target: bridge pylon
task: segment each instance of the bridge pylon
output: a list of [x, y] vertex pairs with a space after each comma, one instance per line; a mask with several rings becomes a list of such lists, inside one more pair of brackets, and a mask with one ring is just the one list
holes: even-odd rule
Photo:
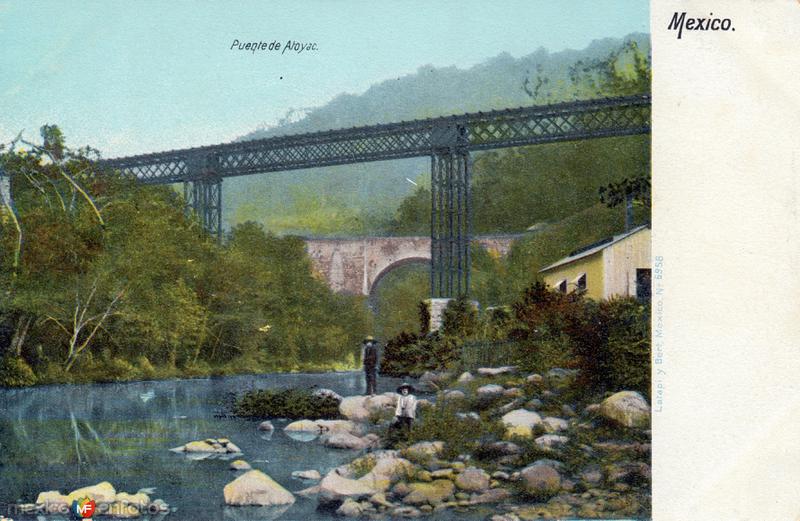
[[453, 298], [463, 295], [469, 295], [470, 283], [470, 245], [472, 232], [471, 217], [470, 184], [472, 166], [468, 147], [468, 128], [464, 125], [453, 123], [445, 123], [435, 127], [432, 133], [431, 180], [431, 262], [430, 285], [432, 298]]
[[194, 214], [205, 231], [216, 238], [219, 243], [222, 239], [222, 177], [216, 174], [212, 165], [205, 164], [214, 158], [208, 156], [203, 158], [198, 157], [193, 161], [186, 161], [186, 168], [190, 176], [183, 180], [184, 199], [186, 206], [185, 210], [188, 215]]

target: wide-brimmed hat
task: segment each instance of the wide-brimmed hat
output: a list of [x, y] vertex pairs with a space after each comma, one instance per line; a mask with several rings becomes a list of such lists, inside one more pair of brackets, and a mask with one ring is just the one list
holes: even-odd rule
[[373, 336], [369, 335], [364, 338], [363, 343], [372, 342], [375, 340]]
[[408, 389], [410, 393], [415, 391], [412, 385], [404, 382], [397, 389], [397, 393], [400, 394], [404, 388]]

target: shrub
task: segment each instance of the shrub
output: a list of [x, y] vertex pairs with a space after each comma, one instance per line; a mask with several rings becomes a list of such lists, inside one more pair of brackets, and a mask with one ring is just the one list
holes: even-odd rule
[[312, 391], [304, 389], [287, 389], [283, 390], [266, 389], [249, 391], [237, 398], [233, 406], [233, 412], [236, 416], [261, 419], [270, 418], [279, 418], [300, 419], [304, 418], [325, 419], [335, 419], [340, 417], [338, 400], [330, 397], [313, 395]]
[[419, 336], [404, 332], [401, 333], [387, 342], [380, 365], [380, 374], [387, 376], [419, 376], [426, 371], [437, 371], [446, 369], [456, 364], [460, 357], [460, 343], [458, 339], [453, 337], [444, 337], [436, 333], [425, 336]]
[[478, 317], [477, 312], [472, 303], [466, 296], [462, 295], [455, 299], [449, 301], [443, 313], [442, 332], [445, 336], [450, 336], [457, 337], [462, 339], [474, 336], [478, 329]]
[[9, 387], [23, 387], [33, 385], [38, 381], [32, 369], [23, 358], [19, 357], [8, 356], [0, 360], [0, 386]]

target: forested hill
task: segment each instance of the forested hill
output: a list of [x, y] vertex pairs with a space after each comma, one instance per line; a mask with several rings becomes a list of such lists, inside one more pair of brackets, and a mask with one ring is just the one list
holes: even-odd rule
[[[603, 60], [627, 41], [633, 40], [643, 52], [649, 54], [649, 35], [637, 33], [622, 39], [598, 39], [583, 50], [568, 50], [552, 53], [543, 48], [518, 59], [504, 53], [470, 68], [421, 66], [416, 73], [383, 81], [374, 85], [362, 94], [341, 94], [323, 106], [310, 109], [287, 108], [287, 117], [275, 127], [256, 130], [241, 137], [245, 140], [281, 135], [422, 118], [459, 113], [595, 97], [599, 95], [592, 82], [575, 82], [572, 74], [584, 64]], [[262, 222], [268, 230], [281, 233], [324, 234], [368, 234], [389, 232], [398, 204], [415, 188], [406, 178], [419, 182], [429, 163], [424, 158], [259, 175], [226, 181], [225, 218], [229, 225], [248, 220]]]

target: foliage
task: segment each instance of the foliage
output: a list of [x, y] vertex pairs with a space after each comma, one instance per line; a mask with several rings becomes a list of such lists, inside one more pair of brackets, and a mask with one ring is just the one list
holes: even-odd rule
[[301, 419], [305, 418], [328, 419], [335, 419], [340, 417], [337, 399], [327, 396], [315, 396], [310, 390], [290, 388], [282, 390], [269, 389], [249, 391], [238, 397], [233, 407], [233, 413], [238, 416], [258, 419], [275, 418]]
[[445, 336], [435, 333], [422, 336], [402, 332], [387, 342], [380, 368], [380, 374], [387, 376], [419, 376], [426, 371], [437, 371], [456, 366], [460, 358], [461, 340], [455, 337]]
[[0, 386], [7, 387], [24, 387], [36, 384], [37, 379], [31, 367], [21, 357], [6, 356], [0, 360]]
[[464, 339], [472, 336], [476, 333], [478, 326], [478, 316], [477, 311], [470, 300], [466, 296], [462, 295], [457, 298], [450, 300], [444, 310], [442, 324], [442, 331], [443, 335], [451, 337], [456, 337]]
[[[0, 352], [24, 361], [43, 382], [129, 379], [354, 366], [360, 338], [371, 330], [371, 319], [362, 298], [334, 294], [313, 270], [301, 239], [294, 237], [275, 238], [253, 222], [235, 226], [222, 246], [202, 232], [196, 220], [185, 215], [183, 202], [170, 187], [143, 186], [124, 176], [96, 172], [84, 153], [65, 148], [60, 130], [52, 125], [42, 130], [45, 143], [30, 150], [13, 149], [0, 156], [4, 168], [14, 179], [14, 198], [18, 222], [0, 218]], [[19, 256], [14, 254], [20, 229], [25, 234]]]

